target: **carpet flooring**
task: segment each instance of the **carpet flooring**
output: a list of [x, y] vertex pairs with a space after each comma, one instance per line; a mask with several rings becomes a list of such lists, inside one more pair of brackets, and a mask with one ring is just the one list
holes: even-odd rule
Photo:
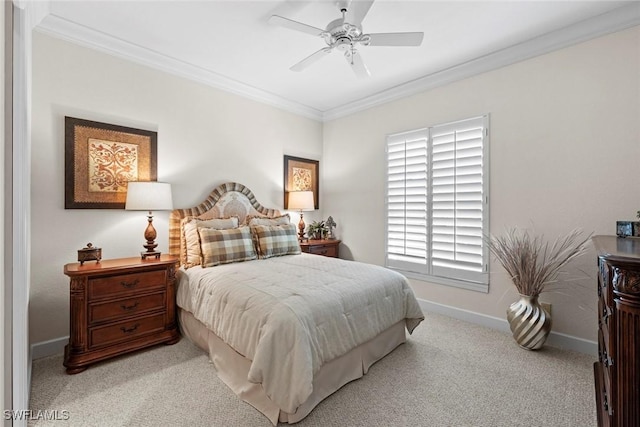
[[[364, 377], [348, 384], [319, 404], [298, 426], [456, 426], [483, 427], [518, 426], [583, 427], [596, 425], [596, 418], [592, 366], [594, 357], [546, 346], [537, 353], [521, 349], [508, 334], [443, 316], [427, 313], [426, 318], [403, 345], [374, 365]], [[30, 426], [259, 426], [270, 427], [268, 419], [236, 396], [218, 379], [205, 353], [184, 338], [174, 346], [161, 345], [97, 364], [77, 375], [65, 375], [61, 354], [33, 361], [30, 407], [31, 411], [57, 411], [68, 415], [68, 420], [31, 419]]]

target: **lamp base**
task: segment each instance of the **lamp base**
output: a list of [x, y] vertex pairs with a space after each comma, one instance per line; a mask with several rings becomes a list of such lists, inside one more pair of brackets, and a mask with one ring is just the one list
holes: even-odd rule
[[141, 259], [144, 260], [147, 258], [149, 258], [153, 257], [156, 259], [160, 259], [161, 253], [160, 251], [150, 251], [152, 252], [146, 251], [148, 252], [141, 252]]
[[303, 242], [305, 239], [304, 235], [305, 231], [305, 224], [303, 218], [303, 214], [301, 210], [300, 213], [300, 219], [298, 225], [299, 230], [298, 234], [298, 238], [299, 242]]
[[155, 242], [157, 235], [156, 231], [152, 224], [153, 218], [152, 212], [149, 210], [148, 219], [148, 225], [145, 231], [144, 236], [146, 240], [146, 244], [142, 246], [147, 249], [146, 252], [141, 252], [141, 257], [143, 260], [149, 257], [154, 257], [159, 260], [161, 252], [154, 249], [158, 246]]

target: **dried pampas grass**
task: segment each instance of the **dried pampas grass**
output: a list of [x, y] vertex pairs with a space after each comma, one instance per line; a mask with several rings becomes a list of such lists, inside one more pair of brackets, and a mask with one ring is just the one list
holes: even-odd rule
[[585, 252], [591, 235], [581, 239], [582, 230], [575, 229], [566, 235], [555, 240], [551, 245], [538, 236], [532, 237], [528, 231], [520, 231], [513, 228], [508, 230], [504, 236], [492, 236], [485, 239], [489, 249], [498, 260], [510, 276], [519, 293], [528, 296], [537, 296], [544, 291], [546, 286], [555, 281], [561, 269], [572, 260]]

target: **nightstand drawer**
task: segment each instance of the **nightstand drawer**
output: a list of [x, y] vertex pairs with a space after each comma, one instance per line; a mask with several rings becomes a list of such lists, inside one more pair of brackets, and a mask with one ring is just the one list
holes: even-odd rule
[[155, 288], [165, 288], [167, 280], [165, 269], [150, 271], [128, 274], [95, 278], [90, 278], [88, 282], [88, 295], [89, 299], [103, 298], [114, 296], [125, 295]]
[[337, 247], [334, 245], [328, 246], [330, 245], [320, 245], [318, 246], [309, 246], [309, 248], [308, 253], [321, 255], [329, 257], [337, 257]]
[[127, 321], [100, 327], [90, 328], [89, 333], [89, 347], [91, 348], [108, 345], [130, 340], [136, 337], [155, 332], [159, 332], [163, 330], [165, 326], [165, 313], [160, 313], [155, 315], [145, 317], [141, 317]]
[[165, 296], [165, 292], [163, 292], [140, 297], [134, 297], [115, 301], [89, 305], [89, 323], [91, 324], [108, 320], [120, 319], [127, 316], [134, 315], [151, 311], [163, 309], [166, 305]]
[[300, 243], [301, 251], [306, 253], [324, 256], [327, 257], [332, 257], [339, 258], [339, 246], [342, 240], [332, 239], [326, 239], [324, 240], [308, 240]]

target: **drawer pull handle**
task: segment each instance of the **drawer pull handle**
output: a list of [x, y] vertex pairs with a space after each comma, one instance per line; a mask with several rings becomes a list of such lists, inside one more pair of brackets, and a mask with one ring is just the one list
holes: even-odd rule
[[608, 367], [613, 366], [613, 359], [609, 357], [605, 349], [600, 354], [600, 361], [603, 363], [604, 367]]
[[125, 287], [125, 288], [129, 289], [133, 288], [138, 285], [139, 281], [139, 279], [136, 279], [132, 282], [128, 282], [124, 281], [120, 282], [121, 286]]
[[120, 328], [123, 333], [128, 334], [133, 332], [137, 330], [137, 328], [141, 325], [137, 323], [133, 326], [134, 327], [128, 328], [122, 327]]
[[126, 311], [130, 311], [135, 309], [139, 304], [139, 302], [137, 301], [132, 305], [128, 306], [124, 305], [121, 305], [121, 308]]

